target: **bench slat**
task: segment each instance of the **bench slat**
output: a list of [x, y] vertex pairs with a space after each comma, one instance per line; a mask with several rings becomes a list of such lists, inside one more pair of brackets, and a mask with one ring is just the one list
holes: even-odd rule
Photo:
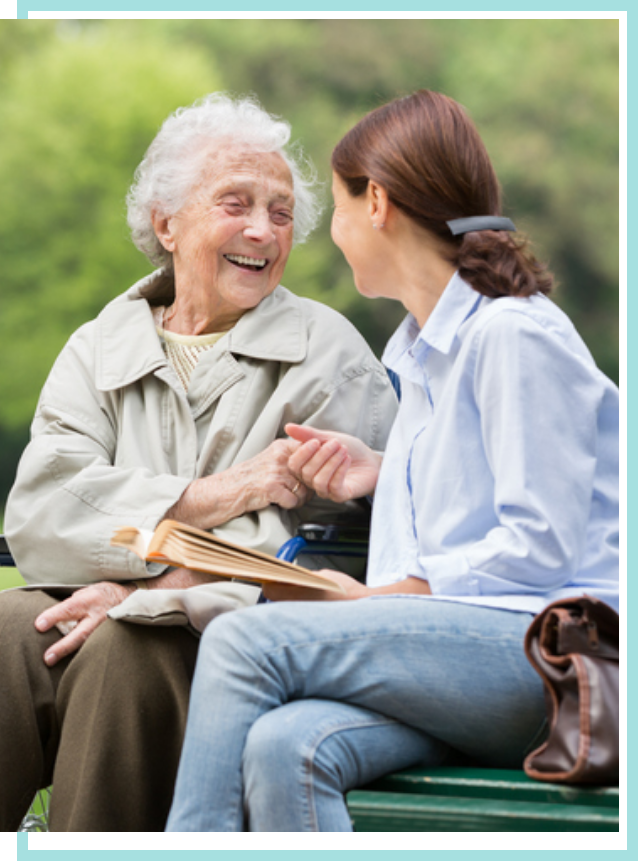
[[576, 804], [584, 806], [603, 807], [619, 810], [619, 791], [617, 787], [593, 787], [546, 783], [531, 779], [523, 771], [474, 768], [466, 767], [441, 767], [428, 769], [411, 769], [396, 773], [371, 784], [370, 789], [388, 792], [491, 799], [498, 799], [559, 804]]
[[499, 800], [480, 798], [457, 798], [432, 795], [415, 795], [365, 790], [352, 790], [347, 796], [348, 807], [356, 832], [443, 831], [619, 831], [619, 812], [606, 808], [595, 809], [590, 806]]

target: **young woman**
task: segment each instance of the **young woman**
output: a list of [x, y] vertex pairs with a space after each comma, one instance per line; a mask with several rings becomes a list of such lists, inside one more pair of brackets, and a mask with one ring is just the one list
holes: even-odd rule
[[339, 500], [375, 493], [367, 585], [333, 574], [344, 587], [342, 599], [280, 587], [265, 591], [273, 602], [224, 616], [210, 625], [201, 642], [169, 831], [351, 831], [343, 793], [389, 771], [417, 764], [439, 764], [452, 749], [492, 766], [519, 767], [528, 748], [540, 742], [545, 716], [542, 685], [523, 653], [523, 637], [535, 613], [559, 597], [588, 593], [618, 607], [618, 391], [600, 371], [567, 317], [546, 297], [552, 280], [500, 212], [500, 188], [481, 139], [462, 107], [443, 95], [422, 91], [373, 111], [348, 133], [333, 152], [335, 210], [331, 233], [353, 270], [356, 287], [363, 295], [394, 297], [409, 313], [387, 346], [384, 361], [400, 380], [401, 405], [384, 457], [349, 437], [288, 425], [287, 432], [303, 445], [288, 460], [292, 473], [321, 496]]

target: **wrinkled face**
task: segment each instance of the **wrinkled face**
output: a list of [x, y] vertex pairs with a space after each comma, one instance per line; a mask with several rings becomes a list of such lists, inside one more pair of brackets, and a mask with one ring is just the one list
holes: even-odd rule
[[172, 253], [177, 293], [198, 292], [209, 297], [216, 315], [232, 323], [272, 292], [279, 283], [292, 247], [294, 198], [291, 173], [282, 157], [276, 153], [224, 152], [212, 155], [206, 164], [202, 181], [180, 212], [166, 220], [165, 235], [157, 234], [161, 242]]

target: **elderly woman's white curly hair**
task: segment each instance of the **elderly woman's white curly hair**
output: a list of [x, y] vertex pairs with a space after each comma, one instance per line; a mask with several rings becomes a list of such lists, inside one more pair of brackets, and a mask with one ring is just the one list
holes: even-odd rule
[[197, 101], [192, 106], [178, 109], [166, 119], [135, 173], [134, 181], [127, 196], [128, 220], [133, 242], [155, 265], [172, 267], [172, 255], [164, 249], [154, 233], [151, 216], [154, 209], [165, 215], [174, 215], [184, 206], [193, 190], [201, 182], [206, 158], [216, 143], [225, 148], [230, 146], [260, 153], [278, 152], [291, 170], [295, 198], [294, 223], [294, 240], [296, 244], [304, 242], [319, 220], [321, 208], [314, 189], [317, 183], [314, 168], [303, 155], [299, 146], [288, 146], [291, 130], [288, 122], [267, 113], [253, 97], [232, 98], [223, 93], [212, 93]]

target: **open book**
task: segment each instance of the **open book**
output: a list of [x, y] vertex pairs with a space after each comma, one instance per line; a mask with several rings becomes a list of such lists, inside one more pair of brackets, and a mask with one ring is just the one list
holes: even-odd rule
[[172, 520], [163, 520], [154, 532], [131, 527], [123, 527], [116, 530], [111, 540], [111, 545], [122, 547], [134, 553], [146, 561], [185, 567], [219, 577], [258, 582], [277, 582], [344, 593], [344, 589], [338, 584], [310, 570], [275, 558], [261, 552], [240, 546], [200, 529]]

